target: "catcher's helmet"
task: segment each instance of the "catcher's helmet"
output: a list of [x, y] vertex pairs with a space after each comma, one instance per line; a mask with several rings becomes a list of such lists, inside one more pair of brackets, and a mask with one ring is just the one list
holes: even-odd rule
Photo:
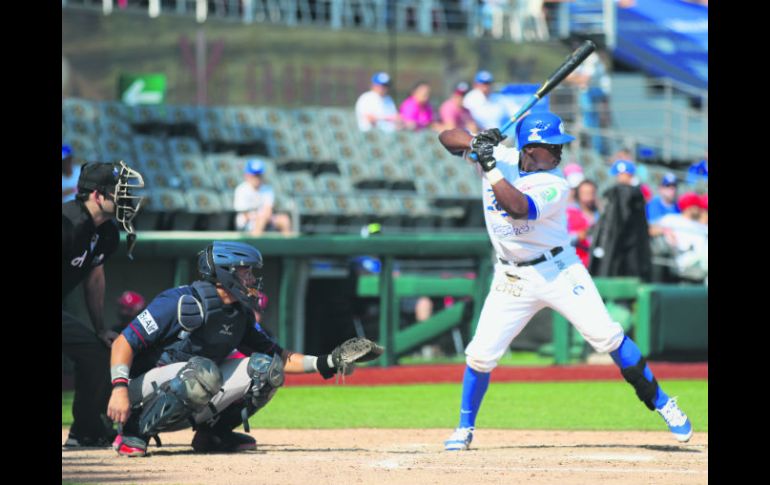
[[572, 141], [576, 138], [564, 132], [564, 123], [559, 116], [549, 112], [539, 112], [530, 114], [524, 117], [517, 123], [515, 135], [517, 144], [519, 150], [530, 144], [545, 144], [560, 145]]
[[[224, 241], [215, 241], [199, 254], [198, 261], [198, 270], [203, 280], [220, 284], [243, 304], [254, 310], [258, 309], [259, 291], [262, 286], [262, 278], [258, 271], [263, 265], [262, 254], [255, 248], [245, 243]], [[246, 268], [247, 272], [238, 270]]]

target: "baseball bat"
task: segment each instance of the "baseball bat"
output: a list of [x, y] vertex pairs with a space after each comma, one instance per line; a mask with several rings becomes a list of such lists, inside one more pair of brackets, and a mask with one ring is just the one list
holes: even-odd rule
[[596, 48], [595, 44], [590, 40], [585, 40], [582, 45], [569, 55], [561, 65], [554, 72], [525, 103], [519, 110], [500, 130], [504, 134], [519, 118], [552, 90], [583, 62]]

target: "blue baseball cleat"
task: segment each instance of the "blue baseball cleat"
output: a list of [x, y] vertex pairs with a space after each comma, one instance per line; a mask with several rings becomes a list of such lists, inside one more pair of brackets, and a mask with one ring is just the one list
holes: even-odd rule
[[465, 428], [459, 427], [461, 428], [456, 428], [450, 438], [444, 442], [445, 450], [449, 451], [468, 450], [473, 438], [474, 427], [469, 427]]
[[687, 442], [691, 437], [693, 432], [691, 423], [687, 416], [679, 407], [676, 402], [676, 398], [674, 397], [669, 399], [663, 407], [655, 410], [663, 417], [667, 425], [678, 441], [683, 442]]

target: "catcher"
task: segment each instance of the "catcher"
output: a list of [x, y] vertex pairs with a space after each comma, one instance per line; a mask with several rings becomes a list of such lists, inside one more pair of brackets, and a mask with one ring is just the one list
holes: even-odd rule
[[[327, 355], [311, 356], [285, 350], [264, 332], [254, 319], [261, 282], [262, 256], [258, 250], [245, 243], [216, 241], [198, 254], [199, 279], [188, 286], [180, 286], [163, 291], [130, 323], [113, 344], [111, 355], [112, 392], [106, 414], [119, 425], [119, 434], [112, 446], [122, 456], [146, 456], [149, 437], [154, 437], [160, 446], [159, 433], [192, 427], [196, 431], [191, 445], [196, 452], [231, 452], [256, 449], [256, 440], [249, 435], [232, 431], [241, 424], [249, 433], [248, 418], [265, 406], [284, 381], [284, 373], [319, 372], [326, 380], [338, 374], [349, 375], [357, 362], [373, 360], [383, 352], [383, 348], [366, 339], [356, 338], [346, 341]], [[239, 359], [225, 359], [235, 348], [247, 356]]]

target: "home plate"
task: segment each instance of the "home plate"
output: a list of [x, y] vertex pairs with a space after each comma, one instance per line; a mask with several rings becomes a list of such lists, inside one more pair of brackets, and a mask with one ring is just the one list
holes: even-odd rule
[[580, 455], [573, 456], [575, 459], [597, 461], [612, 461], [635, 462], [640, 462], [651, 461], [655, 458], [649, 455], [635, 454], [621, 454], [599, 453], [600, 454]]

